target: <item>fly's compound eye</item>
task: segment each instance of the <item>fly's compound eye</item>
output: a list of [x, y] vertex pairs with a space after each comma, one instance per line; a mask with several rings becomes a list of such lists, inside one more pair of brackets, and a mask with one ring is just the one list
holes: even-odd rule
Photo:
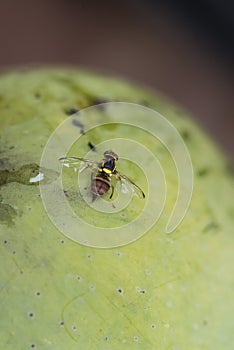
[[110, 150], [108, 150], [104, 152], [104, 156], [106, 156], [112, 154], [112, 151]]
[[113, 158], [117, 161], [118, 159], [118, 155], [112, 151], [110, 150], [108, 150], [104, 152], [104, 157], [108, 157]]

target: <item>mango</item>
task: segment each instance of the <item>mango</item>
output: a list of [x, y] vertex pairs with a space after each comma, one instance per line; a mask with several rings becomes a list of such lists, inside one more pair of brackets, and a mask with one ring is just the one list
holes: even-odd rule
[[[183, 110], [153, 92], [120, 79], [71, 68], [26, 68], [0, 74], [0, 257], [1, 261], [0, 284], [1, 292], [0, 337], [1, 350], [47, 349], [67, 350], [82, 349], [140, 349], [185, 350], [232, 349], [234, 344], [233, 319], [234, 266], [233, 262], [234, 194], [233, 170], [225, 156], [205, 132], [201, 130]], [[43, 190], [53, 185], [61, 168], [56, 155], [54, 162], [58, 165], [58, 169], [43, 168], [41, 160], [53, 132], [65, 121], [74, 116], [73, 129], [79, 139], [70, 152], [70, 156], [82, 157], [86, 154], [100, 161], [99, 146], [102, 142], [116, 138], [129, 139], [150, 150], [161, 166], [151, 170], [150, 155], [139, 152], [137, 160], [145, 166], [141, 168], [120, 156], [118, 170], [130, 176], [146, 193], [145, 202], [133, 196], [127, 207], [117, 212], [107, 194], [103, 203], [111, 212], [98, 212], [99, 200], [95, 201], [96, 209], [84, 201], [79, 190], [75, 184], [77, 173], [69, 169], [62, 169], [65, 179], [60, 189], [74, 211], [88, 226], [105, 228], [108, 238], [108, 229], [115, 228], [133, 221], [142, 211], [150, 195], [156, 204], [147, 212], [150, 221], [156, 214], [157, 200], [165, 201], [157, 221], [143, 234], [122, 244], [93, 245], [64, 233], [55, 225], [44, 205]], [[194, 177], [194, 186], [191, 200], [182, 221], [170, 233], [165, 230], [177, 198], [178, 174], [172, 158], [162, 143], [144, 130], [139, 131], [133, 126], [109, 124], [94, 128], [86, 133], [87, 125], [92, 125], [96, 117], [91, 115], [86, 124], [79, 122], [79, 113], [95, 105], [100, 119], [106, 114], [105, 104], [122, 102], [138, 104], [159, 112], [176, 129], [183, 140], [190, 156]], [[161, 168], [164, 174], [167, 192], [160, 193], [161, 183], [156, 181]], [[56, 201], [52, 201], [52, 206], [58, 210], [58, 219], [62, 214], [62, 210]], [[144, 220], [139, 220], [138, 228], [144, 230]], [[77, 227], [78, 236], [83, 233], [83, 225]], [[167, 144], [173, 149], [173, 140], [168, 137]], [[130, 143], [125, 149], [125, 154], [131, 153]], [[154, 179], [158, 187], [152, 188], [146, 184], [154, 184]], [[90, 180], [89, 176], [83, 175], [83, 182]], [[54, 186], [55, 199], [59, 190]], [[117, 189], [113, 201], [117, 200], [118, 193]], [[45, 179], [39, 176], [39, 171], [45, 175]]]

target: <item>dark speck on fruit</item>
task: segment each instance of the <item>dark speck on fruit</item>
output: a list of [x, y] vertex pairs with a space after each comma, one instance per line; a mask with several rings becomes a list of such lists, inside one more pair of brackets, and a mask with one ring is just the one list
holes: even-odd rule
[[209, 175], [210, 169], [206, 168], [201, 168], [203, 169], [198, 170], [197, 175], [200, 177], [206, 176], [208, 173]]
[[[99, 110], [101, 112], [105, 111], [106, 105], [104, 104], [111, 102], [111, 101], [105, 98], [101, 98], [101, 97], [99, 98], [94, 98], [89, 104], [89, 106], [95, 106], [95, 108]], [[116, 99], [115, 102], [117, 102]]]
[[72, 119], [72, 124], [77, 127], [80, 128], [80, 132], [83, 136], [85, 134], [84, 127], [83, 123], [82, 123], [77, 119]]
[[41, 94], [38, 92], [34, 94], [34, 96], [36, 99], [40, 99], [41, 98]]
[[181, 135], [184, 140], [184, 141], [188, 141], [190, 138], [190, 134], [187, 130], [183, 130], [182, 132], [181, 130]]
[[79, 110], [75, 107], [71, 107], [67, 109], [66, 108], [65, 113], [69, 116], [70, 116], [74, 114], [79, 112]]
[[123, 289], [122, 288], [118, 288], [117, 291], [119, 294], [123, 294]]
[[217, 231], [220, 227], [221, 226], [217, 223], [213, 221], [214, 222], [211, 222], [204, 227], [203, 232], [203, 233], [207, 233], [213, 231], [213, 233], [216, 233]]
[[[94, 98], [92, 102], [93, 102], [93, 105], [100, 105], [105, 103], [110, 102], [108, 99], [100, 97], [96, 98]], [[102, 106], [98, 106], [100, 109], [104, 109], [105, 107], [103, 104]]]
[[141, 101], [141, 105], [145, 106], [146, 107], [150, 107], [150, 106], [149, 102], [145, 101]]

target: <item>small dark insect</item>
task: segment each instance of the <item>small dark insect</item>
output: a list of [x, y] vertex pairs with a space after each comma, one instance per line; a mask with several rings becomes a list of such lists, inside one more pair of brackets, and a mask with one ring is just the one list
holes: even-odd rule
[[122, 192], [127, 193], [131, 191], [136, 194], [140, 198], [145, 198], [145, 195], [141, 188], [137, 185], [125, 175], [120, 174], [116, 169], [116, 163], [118, 160], [118, 155], [110, 150], [104, 152], [104, 157], [102, 161], [98, 162], [91, 160], [83, 158], [75, 157], [63, 157], [58, 160], [63, 163], [64, 166], [73, 168], [77, 168], [83, 163], [82, 171], [88, 168], [92, 170], [91, 178], [91, 182], [92, 202], [99, 196], [101, 196], [108, 192], [111, 188], [111, 193], [109, 198], [111, 199], [114, 193], [114, 186], [111, 182], [112, 177], [113, 178], [121, 183], [121, 188]]
[[96, 152], [97, 151], [95, 146], [94, 146], [89, 140], [88, 145], [92, 151]]

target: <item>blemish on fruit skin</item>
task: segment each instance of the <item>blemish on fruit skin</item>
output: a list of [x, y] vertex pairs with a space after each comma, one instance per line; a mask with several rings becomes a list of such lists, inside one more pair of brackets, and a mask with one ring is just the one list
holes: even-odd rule
[[123, 295], [124, 294], [124, 290], [120, 287], [118, 287], [117, 290], [118, 294]]
[[13, 171], [5, 170], [1, 170], [0, 173], [0, 186], [13, 182], [17, 182], [26, 185], [38, 185], [40, 181], [44, 179], [44, 177], [42, 173], [40, 173], [40, 168], [38, 167], [40, 166], [35, 163], [29, 163], [31, 164], [26, 164], [22, 166], [17, 170], [11, 170]]
[[72, 119], [72, 125], [74, 125], [74, 126], [79, 128], [80, 130], [80, 132], [83, 136], [85, 133], [84, 124], [82, 123], [77, 119]]
[[35, 316], [35, 314], [34, 313], [30, 311], [28, 314], [29, 319], [30, 318], [34, 318]]
[[0, 186], [4, 185], [4, 184], [8, 183], [8, 178], [10, 171], [8, 170], [1, 170], [0, 173]]
[[41, 99], [42, 96], [41, 93], [37, 92], [34, 94], [35, 99]]
[[107, 103], [111, 101], [106, 98], [100, 97], [96, 97], [98, 98], [94, 98], [92, 101], [92, 105], [97, 105], [95, 106], [101, 110], [104, 110], [105, 108], [105, 103]]
[[95, 291], [96, 287], [94, 285], [90, 285], [89, 288], [91, 291]]
[[65, 109], [65, 114], [69, 116], [70, 116], [79, 112], [79, 109], [78, 108], [73, 106], [74, 107], [72, 107]]
[[183, 141], [188, 141], [190, 138], [190, 133], [186, 130], [182, 130], [184, 131], [180, 131], [182, 132], [180, 133], [182, 138], [185, 140]]
[[217, 232], [217, 231], [220, 227], [221, 226], [217, 223], [213, 221], [211, 222], [205, 226], [202, 232], [205, 233], [209, 233], [207, 232], [213, 231], [213, 233]]
[[151, 107], [149, 102], [144, 100], [142, 100], [141, 102], [141, 106], [142, 105], [146, 107]]
[[121, 257], [123, 254], [120, 252], [116, 252], [116, 255], [117, 257]]
[[63, 189], [63, 191], [66, 197], [69, 197], [68, 191]]
[[138, 335], [134, 335], [133, 339], [135, 342], [139, 341], [139, 339]]
[[146, 290], [139, 288], [141, 287], [136, 287], [136, 291], [140, 294], [145, 294], [146, 292]]
[[17, 212], [10, 204], [0, 203], [0, 221], [2, 224], [6, 224], [6, 225], [10, 226], [14, 225], [14, 218], [16, 217], [17, 213]]
[[206, 168], [201, 168], [201, 169], [197, 171], [197, 175], [200, 177], [203, 177], [209, 174], [210, 173], [210, 169]]

